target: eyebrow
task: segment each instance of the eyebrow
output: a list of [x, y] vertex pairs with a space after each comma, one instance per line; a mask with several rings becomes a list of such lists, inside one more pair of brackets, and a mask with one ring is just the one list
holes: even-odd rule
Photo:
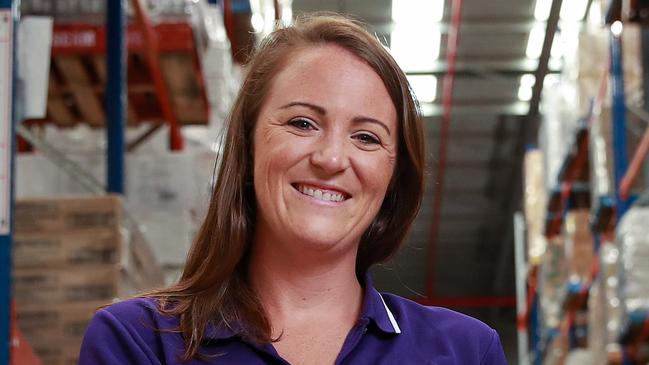
[[[295, 101], [297, 102], [291, 102], [279, 108], [281, 109], [285, 109], [296, 106], [301, 106], [310, 109], [323, 116], [327, 114], [325, 109], [323, 107], [313, 104], [305, 102]], [[352, 121], [356, 123], [363, 123], [367, 122], [376, 124], [385, 129], [389, 136], [391, 133], [386, 124], [374, 118], [362, 116], [354, 117]]]

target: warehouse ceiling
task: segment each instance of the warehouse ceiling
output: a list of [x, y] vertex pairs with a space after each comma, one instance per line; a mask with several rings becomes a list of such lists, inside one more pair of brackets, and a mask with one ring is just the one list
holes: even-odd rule
[[[405, 247], [393, 261], [376, 270], [374, 275], [379, 288], [422, 301], [429, 294], [440, 303], [449, 303], [457, 309], [476, 315], [500, 329], [501, 336], [514, 337], [514, 319], [512, 306], [485, 305], [514, 295], [513, 212], [520, 210], [522, 157], [527, 144], [535, 143], [538, 120], [534, 107], [530, 114], [530, 103], [538, 103], [540, 87], [534, 97], [531, 83], [522, 80], [539, 71], [539, 60], [548, 59], [539, 49], [529, 58], [528, 39], [534, 28], [541, 28], [541, 40], [552, 20], [556, 26], [558, 11], [546, 22], [535, 19], [536, 0], [462, 0], [456, 64], [455, 83], [453, 90], [445, 172], [440, 174], [439, 152], [442, 118], [442, 83], [448, 70], [447, 45], [451, 24], [451, 0], [445, 0], [443, 16], [434, 13], [424, 14], [436, 27], [422, 26], [412, 36], [412, 42], [423, 57], [426, 42], [435, 42], [439, 38], [439, 55], [428, 63], [425, 69], [407, 72], [411, 76], [427, 76], [435, 86], [433, 102], [423, 104], [427, 137], [428, 176], [423, 206]], [[293, 0], [293, 14], [316, 11], [331, 11], [349, 14], [369, 24], [369, 29], [390, 44], [401, 25], [393, 19], [392, 0]], [[432, 235], [435, 188], [443, 178], [443, 187], [438, 235]], [[548, 71], [551, 75], [560, 68], [560, 60], [552, 60]], [[430, 91], [420, 91], [413, 85], [419, 96]]]

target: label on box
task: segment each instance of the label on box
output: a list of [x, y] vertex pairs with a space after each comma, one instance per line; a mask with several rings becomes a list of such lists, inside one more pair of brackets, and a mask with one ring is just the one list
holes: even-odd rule
[[0, 10], [0, 235], [9, 235], [11, 206], [11, 180], [12, 124], [12, 87], [13, 73], [12, 68], [13, 64], [12, 60], [13, 56], [13, 22], [10, 10]]

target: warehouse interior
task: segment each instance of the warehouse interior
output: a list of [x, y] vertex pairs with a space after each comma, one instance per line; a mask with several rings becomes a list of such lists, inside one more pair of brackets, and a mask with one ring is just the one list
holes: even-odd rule
[[8, 70], [0, 80], [1, 173], [0, 260], [0, 364], [77, 364], [80, 342], [90, 317], [98, 306], [178, 281], [191, 244], [205, 216], [215, 177], [216, 161], [223, 150], [219, 137], [246, 70], [245, 61], [251, 50], [277, 24], [288, 24], [305, 12], [343, 13], [361, 21], [388, 49], [405, 72], [422, 108], [426, 139], [426, 182], [422, 207], [399, 254], [371, 270], [377, 288], [426, 305], [446, 307], [480, 319], [498, 332], [509, 364], [649, 364], [649, 184], [649, 116], [644, 65], [649, 64], [649, 2], [637, 0], [345, 0], [141, 0], [107, 2], [96, 0], [0, 0], [0, 70]]

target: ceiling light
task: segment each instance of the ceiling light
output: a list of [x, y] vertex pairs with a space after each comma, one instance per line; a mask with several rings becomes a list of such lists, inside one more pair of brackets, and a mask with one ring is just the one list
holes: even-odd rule
[[541, 25], [535, 25], [530, 32], [527, 45], [526, 51], [526, 55], [528, 58], [535, 59], [539, 58], [541, 54], [544, 40], [545, 36], [545, 28]]
[[591, 4], [591, 5], [588, 16], [588, 20], [590, 24], [599, 26], [602, 25], [603, 21], [602, 11], [601, 6], [600, 4]]
[[618, 20], [613, 23], [610, 28], [613, 35], [618, 36], [622, 33], [623, 29], [623, 25], [621, 21]]
[[523, 85], [520, 85], [518, 91], [518, 99], [521, 101], [530, 101], [532, 97], [532, 89], [531, 87], [527, 87]]
[[288, 25], [292, 24], [293, 20], [293, 15], [292, 8], [289, 6], [286, 6], [282, 7], [282, 11], [281, 15], [283, 25]]
[[432, 75], [408, 75], [407, 77], [410, 84], [419, 102], [424, 103], [431, 103], [435, 101], [437, 92], [437, 78]]
[[[402, 69], [406, 71], [431, 71], [440, 52], [441, 34], [439, 29], [433, 29], [425, 30], [420, 27], [401, 26], [397, 26], [391, 34], [391, 44], [390, 49], [393, 56]], [[421, 41], [423, 37], [426, 41]]]
[[535, 76], [531, 74], [524, 74], [523, 76], [522, 74], [520, 81], [520, 85], [523, 86], [530, 88], [534, 86], [535, 82]]
[[[546, 21], [549, 17], [550, 9], [551, 11], [552, 0], [536, 0], [536, 3], [534, 12], [534, 16], [537, 21]], [[575, 1], [573, 0], [567, 0], [570, 1]]]
[[588, 0], [569, 0], [567, 1], [563, 1], [562, 4], [560, 15], [561, 20], [568, 21], [580, 21], [584, 19], [586, 10], [588, 4]]
[[443, 18], [444, 8], [444, 0], [392, 0], [392, 18], [393, 22], [403, 24], [415, 22], [423, 23], [438, 22]]
[[262, 32], [264, 29], [265, 22], [263, 16], [259, 13], [257, 12], [252, 14], [251, 19], [251, 24], [255, 32], [258, 33]]

